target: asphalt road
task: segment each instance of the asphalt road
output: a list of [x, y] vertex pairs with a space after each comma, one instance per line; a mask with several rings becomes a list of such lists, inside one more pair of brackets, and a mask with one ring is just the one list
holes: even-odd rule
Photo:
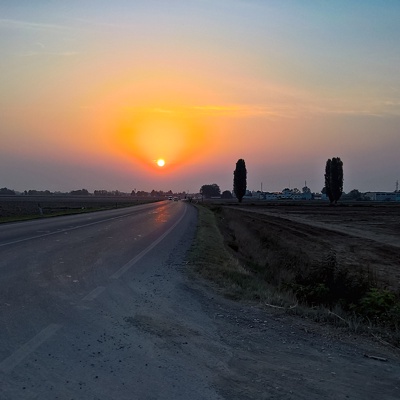
[[[179, 299], [166, 306], [174, 288], [169, 286], [168, 265], [181, 263], [194, 234], [196, 226], [196, 210], [183, 202], [163, 202], [95, 213], [0, 225], [0, 399], [99, 399], [218, 398], [203, 379], [198, 377], [195, 372], [176, 372], [181, 366], [172, 364], [167, 356], [161, 363], [154, 351], [154, 341], [143, 333], [143, 321], [151, 315], [154, 304], [148, 299], [157, 296], [155, 308], [179, 306]], [[173, 384], [179, 378], [180, 384]]]

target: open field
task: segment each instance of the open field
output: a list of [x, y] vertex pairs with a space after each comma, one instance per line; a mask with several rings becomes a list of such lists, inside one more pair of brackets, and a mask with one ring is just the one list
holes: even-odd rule
[[[286, 204], [275, 203], [270, 205], [246, 205], [226, 207], [226, 211], [230, 216], [235, 215], [241, 218], [247, 229], [257, 236], [257, 232], [265, 231], [271, 236], [279, 237], [280, 240], [289, 244], [291, 248], [307, 254], [312, 260], [322, 262], [325, 254], [335, 251], [338, 265], [349, 269], [362, 267], [374, 273], [383, 286], [388, 287], [396, 291], [400, 290], [400, 204], [387, 203], [383, 204], [370, 203], [361, 205], [353, 204], [345, 206], [330, 207], [326, 204], [298, 204], [294, 203]], [[255, 256], [249, 253], [250, 258]]]
[[291, 309], [297, 313], [311, 313], [316, 320], [342, 322], [353, 330], [359, 328], [361, 323], [394, 332], [393, 343], [400, 344], [400, 242], [399, 238], [400, 204], [348, 204], [332, 207], [325, 203], [282, 202], [278, 203], [258, 202], [238, 204], [231, 202], [204, 202], [199, 209], [208, 219], [203, 225], [203, 242], [207, 243], [207, 235], [212, 238], [202, 251], [198, 251], [193, 261], [200, 273], [217, 283], [229, 297], [245, 300], [252, 300], [278, 308]]
[[71, 214], [123, 207], [156, 201], [159, 199], [136, 198], [121, 196], [108, 197], [92, 196], [77, 196], [56, 195], [52, 196], [0, 196], [0, 223], [41, 217]]

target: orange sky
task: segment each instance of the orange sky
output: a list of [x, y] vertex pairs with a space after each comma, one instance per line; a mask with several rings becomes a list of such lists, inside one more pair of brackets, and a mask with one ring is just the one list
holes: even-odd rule
[[[87, 2], [55, 2], [46, 7], [39, 4], [0, 5], [0, 65], [2, 73], [0, 79], [0, 185], [19, 190], [31, 189], [68, 190], [80, 188], [130, 191], [134, 188], [144, 190], [198, 190], [202, 184], [217, 183], [223, 190], [232, 188], [233, 170], [238, 158], [245, 159], [248, 171], [248, 188], [253, 189], [280, 190], [288, 186], [301, 188], [305, 180], [314, 192], [322, 189], [325, 160], [338, 155], [344, 162], [345, 190], [392, 190], [399, 174], [398, 165], [400, 102], [399, 54], [398, 47], [400, 7], [395, 1], [383, 7], [372, 1], [360, 6], [343, 1], [332, 4], [299, 3], [277, 4], [258, 2], [222, 1], [217, 4], [191, 0], [184, 3], [173, 0], [169, 3], [119, 0], [101, 5], [91, 0]], [[163, 169], [155, 164], [160, 157], [166, 160]]]

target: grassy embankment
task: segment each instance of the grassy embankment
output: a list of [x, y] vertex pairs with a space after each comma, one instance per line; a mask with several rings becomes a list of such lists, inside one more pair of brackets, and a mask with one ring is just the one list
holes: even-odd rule
[[294, 296], [289, 293], [283, 293], [278, 291], [272, 286], [242, 266], [242, 263], [230, 253], [224, 242], [224, 238], [217, 224], [214, 212], [209, 207], [199, 205], [198, 207], [198, 229], [195, 244], [192, 246], [189, 257], [191, 264], [200, 275], [216, 284], [219, 289], [228, 297], [239, 300], [260, 300], [282, 305], [289, 305], [296, 301]]
[[[350, 271], [340, 267], [334, 254], [327, 254], [323, 263], [315, 263], [304, 254], [298, 253], [297, 249], [290, 248], [290, 244], [280, 241], [279, 237], [268, 235], [267, 230], [263, 232], [261, 240], [257, 240], [242, 226], [234, 233], [238, 236], [233, 244], [221, 232], [227, 225], [227, 214], [221, 212], [221, 207], [198, 205], [199, 217], [197, 236], [190, 253], [190, 263], [199, 274], [214, 283], [225, 296], [242, 301], [251, 301], [264, 306], [282, 310], [318, 321], [348, 328], [355, 332], [367, 332], [391, 342], [397, 346], [400, 346], [400, 303], [398, 295], [381, 288], [371, 272]], [[240, 251], [241, 246], [263, 255], [263, 261], [246, 259]]]

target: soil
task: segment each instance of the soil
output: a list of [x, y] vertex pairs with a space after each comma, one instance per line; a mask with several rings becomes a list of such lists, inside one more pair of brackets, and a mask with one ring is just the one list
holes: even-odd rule
[[351, 268], [361, 266], [365, 269], [369, 269], [377, 278], [383, 287], [396, 291], [400, 291], [400, 204], [391, 203], [360, 205], [355, 204], [344, 206], [337, 206], [331, 207], [326, 204], [284, 204], [258, 205], [233, 206], [232, 208], [246, 212], [254, 228], [266, 227], [271, 235], [277, 235], [283, 241], [290, 242], [292, 247], [297, 247], [309, 255], [312, 259], [321, 260], [321, 255], [331, 251], [335, 251], [339, 265]]
[[398, 399], [400, 387], [400, 359], [399, 352], [362, 337], [340, 331], [328, 326], [318, 325], [309, 320], [290, 316], [286, 314], [237, 303], [216, 297], [207, 302], [208, 313], [213, 313], [220, 338], [220, 360], [214, 373], [217, 391], [226, 399], [357, 399]]

